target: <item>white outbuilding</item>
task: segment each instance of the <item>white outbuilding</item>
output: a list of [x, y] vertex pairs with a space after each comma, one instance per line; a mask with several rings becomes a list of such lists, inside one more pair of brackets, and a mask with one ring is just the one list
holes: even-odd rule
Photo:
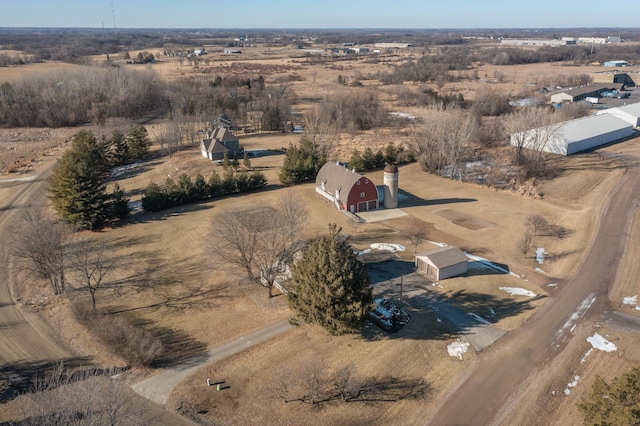
[[640, 127], [640, 103], [635, 103], [629, 105], [603, 110], [597, 113], [597, 115], [601, 115], [608, 114], [616, 117], [630, 124], [635, 127]]
[[634, 134], [633, 127], [630, 123], [611, 114], [602, 114], [573, 120], [550, 126], [528, 130], [511, 135], [511, 145], [562, 155], [570, 155], [621, 140]]
[[467, 273], [468, 267], [468, 258], [460, 249], [450, 246], [441, 247], [417, 254], [415, 258], [415, 264], [419, 272], [425, 273], [430, 277], [436, 280], [440, 280], [457, 276]]

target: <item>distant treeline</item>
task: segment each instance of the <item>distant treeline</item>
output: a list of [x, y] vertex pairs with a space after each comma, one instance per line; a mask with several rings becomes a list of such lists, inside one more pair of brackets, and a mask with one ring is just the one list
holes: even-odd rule
[[88, 67], [83, 69], [34, 75], [13, 84], [6, 82], [0, 85], [0, 126], [55, 127], [72, 126], [89, 122], [98, 123], [109, 117], [120, 117], [137, 118], [163, 105], [160, 86], [155, 82], [151, 73], [138, 72], [114, 67]]

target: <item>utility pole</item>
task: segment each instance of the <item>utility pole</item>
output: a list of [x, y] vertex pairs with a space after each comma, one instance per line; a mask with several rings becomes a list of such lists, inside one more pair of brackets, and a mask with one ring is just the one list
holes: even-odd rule
[[115, 11], [113, 3], [111, 3], [112, 8], [112, 12], [114, 27], [116, 39], [117, 39], [118, 34], [117, 31], [116, 20], [115, 15]]

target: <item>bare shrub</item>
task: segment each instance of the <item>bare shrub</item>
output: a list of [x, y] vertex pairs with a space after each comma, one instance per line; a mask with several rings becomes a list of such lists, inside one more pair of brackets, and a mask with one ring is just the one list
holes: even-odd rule
[[133, 366], [152, 366], [157, 359], [164, 353], [162, 342], [151, 332], [137, 325], [126, 317], [113, 314], [99, 313], [93, 312], [77, 302], [73, 302], [74, 313], [77, 319], [98, 339], [129, 364]]

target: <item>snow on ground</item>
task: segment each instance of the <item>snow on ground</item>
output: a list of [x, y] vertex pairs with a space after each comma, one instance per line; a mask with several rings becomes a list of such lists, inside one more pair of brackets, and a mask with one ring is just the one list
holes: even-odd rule
[[358, 256], [370, 253], [371, 251], [371, 249], [364, 249], [366, 250], [356, 251], [356, 255]]
[[558, 330], [556, 334], [556, 338], [562, 335], [565, 330], [571, 328], [577, 320], [584, 316], [586, 312], [594, 302], [596, 298], [596, 294], [592, 293], [586, 297], [577, 308], [570, 316], [560, 330]]
[[539, 273], [546, 274], [546, 272], [540, 268], [535, 268], [535, 271]]
[[399, 244], [381, 243], [373, 243], [372, 245], [371, 243], [371, 248], [383, 251], [389, 251], [393, 253], [400, 251], [405, 251], [405, 247]]
[[128, 203], [132, 213], [139, 212], [137, 211], [142, 211], [142, 201], [141, 200], [130, 202]]
[[111, 177], [116, 177], [126, 172], [137, 168], [141, 166], [142, 163], [138, 161], [134, 163], [114, 168], [111, 172]]
[[557, 287], [558, 284], [556, 283], [551, 283], [546, 285], [549, 287]]
[[466, 353], [470, 345], [469, 343], [462, 342], [458, 340], [458, 341], [453, 342], [447, 346], [448, 355], [459, 358], [461, 361], [463, 358], [463, 353]]
[[526, 296], [532, 298], [536, 297], [536, 294], [529, 290], [523, 289], [524, 288], [512, 287], [499, 287], [499, 290], [503, 291], [515, 296], [517, 295], [520, 296]]
[[584, 355], [581, 359], [580, 362], [582, 365], [585, 362], [589, 355], [593, 352], [593, 348], [590, 348]]
[[565, 395], [569, 395], [571, 392], [571, 388], [572, 388], [576, 387], [580, 379], [580, 376], [576, 375], [573, 381], [567, 384], [567, 386], [564, 391]]
[[445, 243], [439, 242], [427, 241], [430, 243], [439, 247], [446, 247], [449, 246]]
[[485, 319], [475, 313], [469, 312], [468, 315], [472, 316], [474, 319], [482, 323], [487, 325], [491, 325], [491, 323]]
[[536, 251], [536, 259], [540, 265], [544, 263], [544, 259], [545, 253], [546, 253], [544, 248], [538, 248]]
[[492, 269], [496, 270], [505, 274], [509, 274], [518, 278], [522, 278], [521, 276], [514, 273], [484, 258], [470, 254], [465, 251], [465, 255], [470, 259], [476, 262], [478, 262], [491, 268]]
[[402, 112], [390, 112], [391, 115], [394, 115], [399, 117], [406, 118], [410, 120], [412, 120], [416, 118], [415, 116], [408, 113]]
[[599, 334], [595, 333], [594, 335], [587, 338], [586, 340], [592, 345], [594, 349], [597, 349], [606, 352], [612, 352], [617, 350], [617, 346], [613, 343], [607, 340]]
[[637, 305], [637, 295], [633, 295], [635, 296], [631, 296], [625, 297], [623, 299], [623, 305], [629, 305], [633, 306]]

